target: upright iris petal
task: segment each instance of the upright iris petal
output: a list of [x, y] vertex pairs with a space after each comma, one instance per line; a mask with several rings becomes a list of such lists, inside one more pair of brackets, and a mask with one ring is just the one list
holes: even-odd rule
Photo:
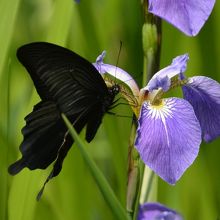
[[183, 72], [185, 72], [187, 64], [187, 62], [189, 58], [188, 54], [184, 54], [184, 55], [177, 56], [177, 57], [173, 59], [172, 64], [162, 69], [155, 74], [149, 82], [146, 87], [143, 88], [143, 90], [147, 90], [151, 92], [152, 91], [159, 88], [162, 88], [165, 93], [170, 87], [171, 83], [171, 78], [177, 76], [182, 79], [183, 78]]
[[154, 14], [166, 20], [170, 23], [172, 24], [186, 34], [186, 35], [193, 36], [197, 35], [200, 30], [211, 13], [215, 3], [215, 0], [160, 0], [149, 0], [149, 11]]
[[138, 216], [137, 220], [183, 220], [183, 218], [175, 211], [164, 206], [164, 205], [157, 203], [146, 203], [142, 205], [141, 205], [139, 209]]
[[196, 115], [200, 123], [204, 140], [207, 142], [209, 142], [216, 138], [220, 135], [220, 84], [214, 80], [207, 77], [201, 76], [197, 76], [189, 79], [188, 85], [183, 86], [183, 90], [184, 98], [190, 102], [194, 109]]
[[181, 177], [184, 172], [194, 161], [198, 154], [199, 148], [201, 141], [201, 132], [200, 125], [194, 113], [192, 106], [185, 100], [177, 98], [170, 98], [168, 99], [164, 99], [161, 106], [154, 106], [147, 102], [143, 104], [138, 122], [139, 123], [136, 138], [135, 145], [143, 161], [163, 179], [170, 184], [174, 184]]
[[106, 53], [104, 50], [97, 58], [95, 63], [93, 63], [93, 64], [97, 70], [98, 70], [100, 74], [104, 74], [107, 73], [116, 78], [122, 81], [126, 84], [128, 85], [128, 86], [132, 91], [135, 97], [138, 97], [139, 93], [139, 88], [137, 84], [130, 74], [129, 74], [125, 71], [122, 69], [118, 67], [113, 65], [107, 64], [104, 63], [103, 60], [106, 54]]

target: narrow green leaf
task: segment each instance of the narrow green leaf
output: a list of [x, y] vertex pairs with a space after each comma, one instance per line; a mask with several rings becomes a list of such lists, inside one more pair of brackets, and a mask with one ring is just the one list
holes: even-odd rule
[[104, 198], [115, 215], [119, 220], [124, 220], [129, 219], [125, 211], [116, 197], [113, 191], [106, 180], [104, 176], [100, 170], [87, 152], [84, 146], [84, 144], [71, 124], [68, 120], [65, 115], [62, 115], [63, 119], [67, 126], [81, 153], [82, 157], [84, 158], [85, 162], [88, 166], [89, 169], [99, 188]]
[[37, 206], [36, 195], [40, 188], [40, 179], [41, 175], [42, 175], [40, 171], [36, 171], [32, 173], [28, 170], [25, 169], [18, 175], [14, 177], [10, 177], [12, 178], [12, 183], [9, 195], [8, 214], [8, 219], [11, 220], [30, 220], [34, 219], [36, 204]]
[[6, 61], [8, 57], [8, 54], [9, 48], [13, 34], [16, 17], [20, 1], [21, 0], [11, 0], [7, 1], [1, 0], [0, 3], [1, 18], [0, 25], [0, 43], [1, 47], [0, 62], [0, 79], [3, 72], [4, 66]]
[[47, 41], [56, 43], [60, 45], [65, 45], [66, 40], [70, 29], [71, 20], [73, 12], [73, 5], [74, 5], [72, 1], [68, 1], [58, 0], [54, 2], [54, 9], [53, 14], [49, 28], [47, 32]]

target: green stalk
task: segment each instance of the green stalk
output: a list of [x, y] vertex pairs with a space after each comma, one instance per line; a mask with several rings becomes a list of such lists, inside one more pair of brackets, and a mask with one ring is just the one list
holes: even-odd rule
[[5, 75], [6, 87], [6, 111], [6, 143], [7, 144], [3, 145], [4, 149], [4, 153], [2, 159], [3, 163], [2, 161], [3, 170], [2, 168], [0, 175], [2, 176], [2, 196], [2, 206], [1, 208], [0, 219], [8, 220], [8, 199], [9, 191], [8, 176], [7, 169], [9, 153], [9, 147], [10, 149], [9, 143], [10, 121], [10, 81], [11, 71], [10, 67], [11, 63], [9, 60], [7, 67], [5, 67], [6, 77]]
[[152, 77], [159, 69], [160, 60], [161, 40], [162, 35], [161, 20], [160, 18], [153, 15], [148, 12], [148, 0], [143, 0], [144, 21], [144, 22], [142, 30], [142, 42], [143, 46], [144, 58], [143, 77], [142, 86], [146, 86], [147, 83]]
[[68, 128], [70, 133], [78, 147], [82, 156], [90, 171], [100, 190], [105, 200], [118, 220], [130, 220], [130, 219], [123, 207], [121, 205], [114, 193], [109, 184], [100, 170], [87, 152], [86, 150], [83, 142], [67, 118], [63, 113], [62, 116], [65, 123]]
[[0, 64], [0, 79], [2, 78], [4, 67], [5, 69], [5, 65], [7, 65], [8, 53], [9, 53], [10, 45], [13, 35], [15, 24], [16, 24], [17, 14], [21, 0], [5, 1], [3, 0], [1, 1], [0, 2], [1, 15], [0, 30], [0, 43], [1, 47]]
[[155, 198], [156, 196], [156, 187], [152, 187], [156, 185], [156, 182], [153, 180], [156, 180], [154, 172], [149, 168], [145, 166], [143, 177], [141, 190], [140, 199], [140, 204], [142, 204], [151, 200], [151, 198]]
[[[148, 0], [144, 0], [143, 2], [144, 18], [144, 22], [142, 30], [142, 40], [144, 55], [143, 77], [142, 86], [146, 86], [147, 83], [152, 77], [159, 69], [160, 60], [161, 40], [161, 19], [148, 12]], [[157, 183], [156, 179], [152, 170], [151, 170], [147, 167], [145, 167], [145, 169], [144, 173], [142, 177], [142, 188], [141, 190], [139, 202], [141, 203], [148, 202], [150, 197], [153, 193], [154, 191], [154, 199], [156, 199]]]
[[138, 153], [134, 147], [134, 141], [136, 133], [137, 125], [137, 120], [135, 116], [133, 116], [133, 119], [131, 129], [128, 152], [128, 175], [127, 192], [127, 196], [126, 205], [127, 211], [131, 217], [133, 217], [134, 207], [135, 207], [136, 199], [139, 190], [140, 180], [140, 175], [139, 162], [140, 162]]
[[[129, 146], [129, 151], [132, 156], [129, 156], [129, 167], [128, 182], [127, 205], [127, 210], [130, 214], [134, 220], [138, 219], [137, 218], [139, 205], [140, 203], [140, 196], [145, 198], [144, 201], [149, 198], [150, 193], [156, 185], [156, 183], [153, 187], [153, 174], [148, 175], [146, 171], [144, 175], [144, 165], [139, 156], [133, 157], [135, 151], [134, 145], [136, 129], [134, 129], [135, 125], [137, 129], [137, 124], [133, 121], [130, 141]], [[142, 31], [143, 50], [144, 54], [143, 79], [142, 85], [145, 86], [150, 79], [159, 69], [160, 56], [161, 38], [161, 19], [149, 13], [148, 12], [148, 0], [143, 0], [144, 20]], [[145, 180], [147, 175], [149, 177], [147, 181], [142, 184], [144, 178]], [[141, 190], [141, 188], [145, 188], [145, 186], [147, 190]], [[144, 195], [141, 195], [141, 192], [144, 192]], [[131, 196], [128, 195], [133, 195], [133, 197]]]
[[142, 182], [144, 170], [145, 165], [144, 164], [142, 160], [141, 161], [139, 157], [139, 171], [140, 169], [139, 183], [138, 188], [137, 195], [135, 203], [134, 211], [133, 216], [133, 220], [136, 220], [137, 218], [139, 207], [139, 201], [141, 194], [141, 188], [142, 184], [141, 184]]
[[60, 45], [65, 45], [70, 29], [71, 24], [71, 20], [73, 13], [73, 7], [74, 5], [72, 1], [68, 1], [58, 0], [54, 2], [54, 9], [50, 24], [48, 28], [47, 35], [47, 39], [45, 39], [49, 42], [53, 42]]

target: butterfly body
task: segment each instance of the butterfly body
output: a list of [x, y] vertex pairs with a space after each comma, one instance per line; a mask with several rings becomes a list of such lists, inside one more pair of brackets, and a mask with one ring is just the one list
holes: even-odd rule
[[73, 142], [61, 117], [61, 113], [65, 114], [71, 122], [78, 133], [86, 126], [86, 135], [85, 139], [89, 142], [93, 139], [102, 121], [104, 114], [110, 110], [113, 104], [115, 96], [119, 93], [120, 88], [117, 84], [108, 88], [105, 83], [102, 77], [92, 64], [75, 53], [65, 48], [52, 44], [44, 42], [26, 44], [18, 49], [17, 54], [18, 59], [22, 63], [29, 73], [33, 81], [41, 100], [38, 104], [34, 106], [33, 111], [25, 117], [26, 124], [22, 130], [22, 133], [24, 138], [20, 146], [20, 150], [22, 154], [22, 158], [14, 163], [9, 168], [9, 173], [14, 175], [21, 171], [25, 166], [32, 170], [37, 168], [44, 169], [54, 161], [55, 161], [53, 169], [49, 177], [51, 178], [59, 174], [61, 170], [63, 161]]

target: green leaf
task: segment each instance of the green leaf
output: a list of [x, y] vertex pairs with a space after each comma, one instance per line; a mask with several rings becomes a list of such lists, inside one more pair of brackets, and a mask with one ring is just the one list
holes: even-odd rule
[[48, 28], [47, 35], [47, 41], [56, 43], [60, 45], [65, 45], [66, 39], [67, 39], [70, 28], [71, 20], [73, 12], [73, 2], [71, 1], [56, 0], [54, 4], [54, 8], [53, 15], [51, 19], [51, 22]]
[[9, 220], [30, 220], [34, 219], [36, 204], [37, 206], [36, 195], [40, 188], [40, 179], [41, 175], [42, 175], [40, 171], [35, 171], [37, 172], [30, 173], [30, 171], [25, 169], [20, 174], [15, 177], [11, 177], [13, 178], [9, 196], [9, 200], [8, 209], [9, 210], [8, 217]]
[[113, 191], [106, 180], [104, 176], [93, 160], [87, 152], [84, 145], [85, 145], [78, 135], [77, 133], [65, 115], [62, 114], [63, 119], [67, 126], [71, 135], [76, 143], [84, 160], [88, 167], [102, 194], [104, 198], [115, 215], [119, 220], [124, 220], [129, 219], [125, 211], [116, 197]]
[[19, 7], [20, 0], [11, 0], [7, 1], [1, 0], [0, 3], [1, 14], [0, 31], [0, 43], [1, 47], [0, 64], [0, 79], [3, 72], [4, 67], [6, 60], [7, 62], [9, 48], [10, 46], [11, 40], [13, 36], [14, 27], [17, 16], [18, 7]]

